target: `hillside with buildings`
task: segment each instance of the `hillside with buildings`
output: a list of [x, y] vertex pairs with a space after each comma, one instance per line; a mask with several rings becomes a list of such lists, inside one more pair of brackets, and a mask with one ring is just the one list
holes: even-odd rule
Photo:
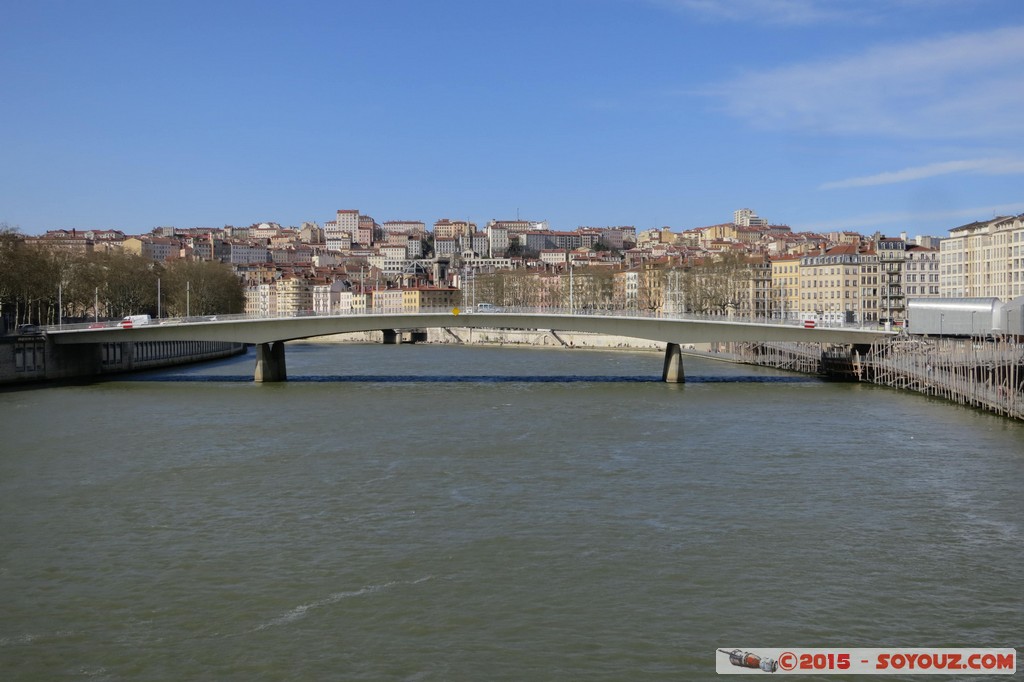
[[[7, 239], [52, 253], [128, 254], [161, 268], [184, 262], [216, 262], [230, 268], [245, 290], [245, 312], [265, 316], [448, 308], [485, 302], [500, 306], [561, 307], [601, 310], [635, 310], [817, 320], [823, 323], [903, 324], [908, 297], [996, 297], [1005, 300], [1024, 294], [1024, 215], [1000, 217], [951, 228], [944, 238], [852, 232], [798, 233], [760, 217], [750, 209], [735, 210], [732, 221], [708, 226], [638, 230], [632, 226], [582, 226], [570, 231], [553, 230], [545, 221], [492, 220], [481, 227], [473, 222], [440, 218], [431, 225], [414, 219], [379, 222], [355, 209], [342, 209], [330, 221], [287, 227], [269, 222], [240, 227], [157, 228], [145, 234], [127, 235], [117, 230], [59, 230], [26, 237], [8, 230]], [[34, 310], [59, 309], [62, 318], [108, 317], [98, 285], [95, 299], [62, 300]], [[9, 281], [2, 302], [9, 324], [54, 321], [29, 318], [30, 312], [10, 320], [20, 289]], [[173, 295], [167, 288], [140, 303], [150, 314], [182, 314], [155, 297]], [[32, 297], [55, 296], [59, 286], [46, 281]], [[62, 281], [75, 276], [65, 271]]]

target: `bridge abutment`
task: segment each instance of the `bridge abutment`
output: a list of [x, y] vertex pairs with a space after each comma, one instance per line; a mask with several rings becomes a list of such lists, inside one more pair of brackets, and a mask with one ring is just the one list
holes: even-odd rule
[[281, 382], [287, 380], [285, 353], [283, 340], [269, 343], [261, 343], [256, 346], [257, 357], [256, 359], [255, 382]]
[[685, 383], [685, 378], [684, 369], [682, 361], [681, 348], [679, 344], [668, 342], [666, 348], [663, 369], [663, 381], [667, 383]]
[[386, 345], [394, 345], [399, 343], [399, 335], [396, 329], [385, 329], [382, 330], [383, 336], [383, 343]]

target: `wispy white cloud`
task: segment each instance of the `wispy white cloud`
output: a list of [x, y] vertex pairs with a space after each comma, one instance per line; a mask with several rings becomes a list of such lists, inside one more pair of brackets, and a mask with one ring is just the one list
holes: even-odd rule
[[860, 0], [856, 2], [838, 2], [834, 0], [647, 0], [654, 4], [714, 21], [746, 22], [796, 26], [840, 22], [873, 22], [881, 20], [892, 13], [917, 8], [933, 11], [940, 4], [952, 4], [963, 0]]
[[991, 175], [1024, 174], [1024, 160], [992, 158], [986, 159], [962, 160], [941, 162], [859, 177], [824, 183], [818, 189], [838, 189], [884, 185], [908, 182], [944, 175], [960, 173]]
[[792, 24], [799, 25], [816, 23], [852, 17], [855, 5], [839, 6], [834, 3], [827, 4], [817, 0], [735, 0], [731, 1], [713, 0], [653, 0], [656, 4], [688, 12], [714, 20], [763, 22], [777, 24]]
[[921, 137], [964, 137], [1024, 132], [1024, 27], [1018, 26], [977, 33], [962, 34], [870, 49], [860, 54], [833, 61], [819, 61], [763, 71], [753, 71], [706, 92], [720, 98], [728, 112], [763, 128], [834, 134], [880, 134]]
[[1024, 212], [1024, 202], [997, 204], [949, 210], [927, 211], [916, 211], [912, 210], [875, 213], [821, 221], [813, 221], [793, 228], [802, 231], [816, 231], [854, 229], [884, 226], [904, 230], [913, 230], [916, 226], [944, 222], [958, 224], [962, 221], [971, 222], [999, 216], [1019, 215]]

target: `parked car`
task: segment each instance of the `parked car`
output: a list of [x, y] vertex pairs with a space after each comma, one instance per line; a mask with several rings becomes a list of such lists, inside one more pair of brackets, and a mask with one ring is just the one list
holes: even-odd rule
[[17, 334], [26, 335], [34, 335], [41, 334], [42, 332], [39, 326], [34, 324], [21, 324], [16, 329]]

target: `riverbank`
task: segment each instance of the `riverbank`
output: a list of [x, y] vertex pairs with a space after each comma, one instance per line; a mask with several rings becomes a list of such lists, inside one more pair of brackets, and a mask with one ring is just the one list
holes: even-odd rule
[[73, 345], [58, 345], [44, 334], [0, 336], [0, 386], [29, 386], [56, 382], [98, 379], [109, 375], [198, 363], [245, 353], [247, 345], [239, 343], [194, 341], [128, 342]]

